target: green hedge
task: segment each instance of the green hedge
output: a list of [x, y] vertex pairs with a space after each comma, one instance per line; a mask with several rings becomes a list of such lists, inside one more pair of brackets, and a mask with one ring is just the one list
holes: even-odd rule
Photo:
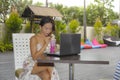
[[13, 50], [13, 46], [12, 43], [5, 43], [1, 41], [0, 42], [0, 52], [4, 52], [3, 53], [7, 51], [12, 51]]

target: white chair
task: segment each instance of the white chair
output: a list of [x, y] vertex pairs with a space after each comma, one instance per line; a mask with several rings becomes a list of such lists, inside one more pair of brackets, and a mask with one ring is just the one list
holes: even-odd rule
[[[30, 55], [30, 40], [31, 36], [35, 35], [32, 33], [14, 33], [12, 34], [13, 42], [13, 47], [14, 55], [15, 67], [15, 71], [18, 69], [22, 69], [23, 67], [23, 63], [26, 58]], [[15, 79], [16, 80], [17, 80], [16, 76]]]
[[[31, 55], [30, 50], [30, 40], [31, 36], [35, 35], [32, 33], [14, 33], [12, 34], [13, 42], [13, 47], [14, 55], [15, 67], [15, 71], [19, 69], [23, 69], [23, 63], [27, 57]], [[39, 77], [37, 76], [36, 78], [36, 75], [31, 75], [30, 80], [38, 80]], [[18, 80], [17, 76], [16, 78], [15, 76], [15, 80]], [[53, 78], [53, 79], [52, 80], [54, 79], [54, 80], [56, 80], [56, 79]], [[40, 78], [39, 80], [41, 80]], [[57, 80], [58, 80], [60, 79], [57, 79]]]

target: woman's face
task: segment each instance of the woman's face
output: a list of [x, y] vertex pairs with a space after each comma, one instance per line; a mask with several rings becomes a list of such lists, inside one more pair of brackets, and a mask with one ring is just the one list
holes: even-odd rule
[[49, 37], [52, 32], [52, 23], [48, 23], [44, 24], [41, 28], [41, 32], [47, 37], [48, 35]]

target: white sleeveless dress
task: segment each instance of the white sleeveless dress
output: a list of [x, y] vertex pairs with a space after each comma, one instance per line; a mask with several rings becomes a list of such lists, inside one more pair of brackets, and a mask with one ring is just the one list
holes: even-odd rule
[[[31, 72], [35, 63], [37, 62], [33, 60], [31, 56], [30, 56], [24, 61], [23, 66], [24, 70], [23, 74], [22, 72], [18, 80], [42, 80], [36, 75], [31, 74]], [[54, 66], [52, 73], [52, 75], [51, 80], [60, 80], [59, 77], [58, 73], [55, 68]], [[40, 50], [41, 49], [41, 45], [39, 43], [37, 46], [37, 50]], [[45, 52], [49, 52], [49, 44], [48, 46], [45, 51]]]

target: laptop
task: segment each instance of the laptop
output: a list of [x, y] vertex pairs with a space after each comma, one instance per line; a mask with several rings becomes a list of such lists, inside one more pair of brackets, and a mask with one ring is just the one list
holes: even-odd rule
[[49, 56], [56, 56], [60, 57], [61, 56], [67, 56], [80, 54], [81, 50], [80, 48], [80, 44], [81, 40], [80, 42], [81, 38], [81, 34], [67, 33], [63, 33], [61, 34], [60, 35], [60, 51], [53, 53], [45, 53]]

